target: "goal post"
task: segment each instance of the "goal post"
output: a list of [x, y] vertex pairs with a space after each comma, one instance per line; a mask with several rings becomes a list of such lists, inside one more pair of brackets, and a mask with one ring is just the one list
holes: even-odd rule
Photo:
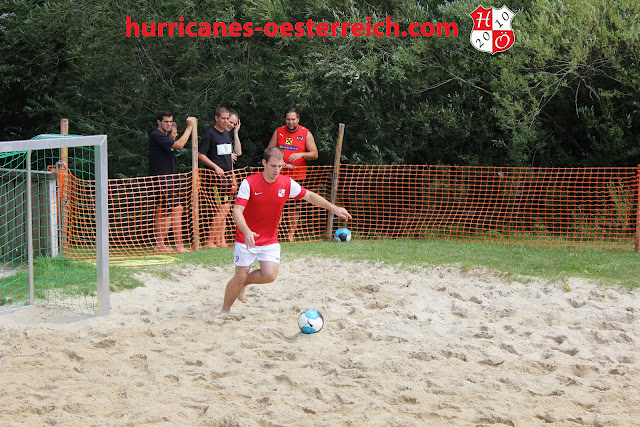
[[[95, 228], [86, 234], [91, 238], [95, 235], [95, 304], [92, 308], [99, 316], [108, 316], [110, 311], [109, 282], [108, 202], [107, 135], [80, 136], [48, 135], [43, 139], [38, 139], [0, 142], [0, 157], [10, 155], [6, 153], [25, 154], [24, 169], [16, 168], [15, 164], [3, 169], [5, 176], [13, 176], [13, 188], [0, 182], [0, 205], [9, 198], [7, 192], [18, 193], [17, 186], [24, 187], [27, 196], [20, 196], [25, 205], [26, 239], [26, 245], [29, 288], [29, 305], [33, 304], [37, 298], [34, 294], [34, 257], [35, 253], [33, 232], [34, 228], [32, 215], [34, 211], [32, 189], [35, 185], [32, 181], [33, 175], [41, 172], [32, 170], [31, 153], [43, 150], [54, 150], [66, 148], [84, 147], [93, 148], [93, 161], [94, 175], [92, 192], [94, 197], [90, 202], [95, 210], [94, 218], [84, 219], [87, 224], [95, 223]], [[21, 202], [13, 202], [11, 209], [2, 209], [3, 221], [14, 220], [20, 211], [17, 207]], [[4, 247], [0, 255], [4, 258], [7, 254], [7, 250], [12, 250], [17, 238], [12, 236], [3, 240], [3, 244], [10, 240], [11, 246]], [[51, 249], [50, 256], [54, 259], [58, 253], [64, 254], [64, 248]], [[0, 271], [0, 279], [5, 279], [10, 273]], [[23, 176], [24, 184], [14, 177], [19, 176]], [[0, 311], [5, 302], [0, 301]], [[79, 260], [73, 263], [83, 262]]]

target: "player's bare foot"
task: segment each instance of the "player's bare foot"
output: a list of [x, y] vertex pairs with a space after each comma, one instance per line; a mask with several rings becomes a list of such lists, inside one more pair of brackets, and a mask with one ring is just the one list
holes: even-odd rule
[[156, 247], [154, 248], [157, 253], [172, 253], [173, 251], [171, 248], [163, 244], [164, 245], [156, 245]]
[[243, 303], [247, 303], [248, 301], [245, 290], [246, 290], [246, 286], [243, 286], [241, 291], [237, 299]]
[[224, 312], [222, 311], [216, 314], [217, 317], [222, 319], [225, 321], [239, 321], [245, 318], [245, 315], [238, 313], [231, 313], [228, 311]]
[[181, 253], [188, 253], [192, 251], [188, 249], [183, 246], [176, 246], [176, 252]]

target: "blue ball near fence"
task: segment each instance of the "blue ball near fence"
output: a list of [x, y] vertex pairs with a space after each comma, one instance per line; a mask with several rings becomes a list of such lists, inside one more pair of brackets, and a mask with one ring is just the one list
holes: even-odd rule
[[351, 239], [351, 233], [349, 229], [345, 228], [341, 228], [335, 231], [334, 237], [336, 241], [345, 242], [349, 242]]

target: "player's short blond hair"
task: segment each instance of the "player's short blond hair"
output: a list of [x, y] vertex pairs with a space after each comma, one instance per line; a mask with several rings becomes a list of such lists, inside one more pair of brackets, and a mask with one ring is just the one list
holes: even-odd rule
[[284, 153], [280, 148], [276, 147], [269, 147], [264, 150], [263, 157], [263, 158], [267, 163], [272, 157], [276, 157], [278, 159], [284, 159]]

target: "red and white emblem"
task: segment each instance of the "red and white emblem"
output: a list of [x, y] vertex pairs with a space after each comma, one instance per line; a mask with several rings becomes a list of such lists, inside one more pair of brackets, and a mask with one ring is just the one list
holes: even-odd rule
[[491, 8], [486, 8], [480, 6], [470, 14], [474, 22], [474, 26], [470, 36], [471, 43], [476, 49], [493, 54], [507, 50], [514, 44], [514, 36], [511, 25], [515, 13], [503, 5], [501, 9]]

